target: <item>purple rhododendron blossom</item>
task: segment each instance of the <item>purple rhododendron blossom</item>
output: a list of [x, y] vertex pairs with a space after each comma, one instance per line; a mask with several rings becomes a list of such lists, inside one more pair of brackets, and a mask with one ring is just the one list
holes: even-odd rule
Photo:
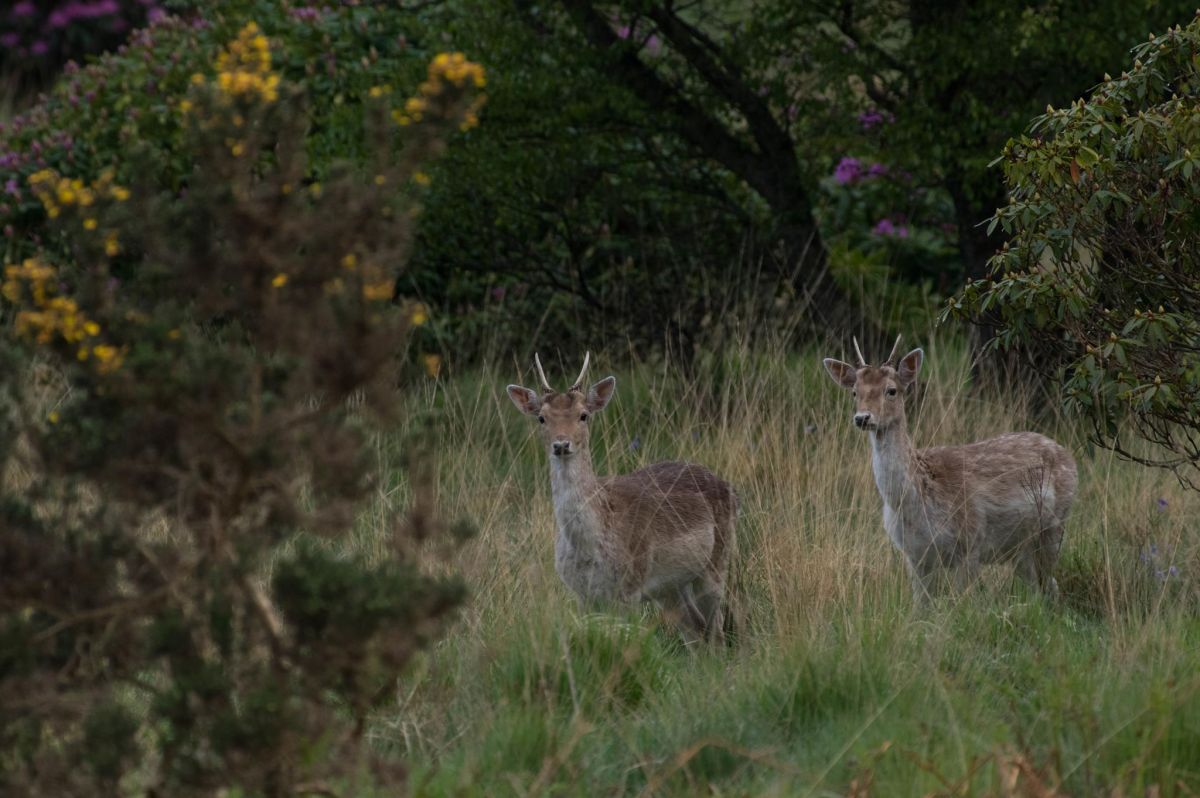
[[846, 185], [856, 182], [862, 175], [862, 170], [861, 163], [857, 158], [851, 157], [843, 157], [836, 166], [833, 176], [835, 181], [842, 185]]
[[34, 16], [36, 9], [34, 3], [28, 0], [24, 0], [13, 5], [11, 9], [11, 16], [16, 17], [25, 17]]
[[867, 169], [867, 177], [880, 177], [885, 176], [889, 171], [887, 164], [878, 163], [874, 163]]
[[894, 121], [894, 115], [886, 111], [880, 111], [876, 109], [871, 109], [858, 114], [858, 120], [863, 130], [869, 131], [882, 124], [890, 123]]
[[909, 236], [909, 231], [907, 226], [902, 224], [896, 224], [892, 219], [886, 218], [882, 218], [872, 229], [872, 233], [876, 235], [885, 237], [906, 238]]

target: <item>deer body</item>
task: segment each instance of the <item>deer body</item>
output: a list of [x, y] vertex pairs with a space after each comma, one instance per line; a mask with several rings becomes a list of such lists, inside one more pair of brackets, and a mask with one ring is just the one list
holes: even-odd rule
[[1058, 588], [1052, 574], [1077, 486], [1076, 464], [1068, 451], [1051, 439], [1033, 432], [1011, 433], [966, 445], [915, 449], [907, 433], [902, 391], [916, 378], [924, 356], [918, 348], [894, 364], [895, 353], [878, 369], [863, 365], [857, 368], [828, 358], [824, 363], [836, 382], [854, 391], [858, 401], [854, 421], [871, 436], [873, 473], [883, 502], [884, 527], [891, 541], [904, 554], [918, 600], [932, 595], [941, 576], [950, 576], [960, 587], [974, 578], [982, 564], [1014, 561], [1018, 576], [1054, 597]]
[[583, 374], [567, 393], [554, 392], [544, 381], [541, 395], [519, 386], [509, 386], [508, 393], [520, 410], [539, 419], [550, 456], [550, 476], [556, 526], [555, 569], [565, 585], [587, 604], [656, 602], [677, 621], [689, 638], [723, 639], [725, 582], [733, 546], [738, 502], [732, 487], [700, 465], [675, 462], [658, 463], [626, 475], [598, 478], [592, 468], [587, 419], [606, 405], [616, 386], [612, 376], [582, 391]]

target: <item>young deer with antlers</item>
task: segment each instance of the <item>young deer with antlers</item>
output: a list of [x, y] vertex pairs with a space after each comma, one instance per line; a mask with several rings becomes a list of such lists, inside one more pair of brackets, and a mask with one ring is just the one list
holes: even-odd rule
[[940, 576], [949, 575], [960, 589], [974, 579], [981, 564], [1014, 561], [1017, 575], [1055, 599], [1059, 590], [1052, 573], [1059, 555], [1065, 523], [1075, 495], [1077, 483], [1076, 465], [1068, 450], [1052, 440], [1034, 432], [1011, 433], [967, 445], [914, 449], [906, 429], [904, 391], [916, 380], [925, 355], [918, 347], [897, 361], [899, 336], [888, 359], [879, 367], [868, 366], [855, 339], [858, 367], [828, 357], [822, 362], [833, 380], [856, 396], [855, 425], [870, 433], [874, 477], [884, 503], [884, 527], [894, 545], [904, 553], [912, 580], [915, 599], [923, 602], [933, 593]]
[[654, 601], [674, 618], [690, 643], [703, 638], [723, 643], [725, 619], [725, 581], [734, 544], [738, 499], [732, 487], [702, 466], [678, 462], [660, 462], [626, 475], [597, 478], [589, 448], [590, 418], [608, 404], [615, 391], [615, 377], [609, 376], [584, 390], [590, 352], [576, 381], [564, 392], [555, 391], [549, 384], [536, 354], [535, 363], [541, 384], [539, 392], [512, 384], [506, 390], [519, 411], [537, 419], [548, 454], [556, 523], [555, 566], [562, 581], [586, 603]]

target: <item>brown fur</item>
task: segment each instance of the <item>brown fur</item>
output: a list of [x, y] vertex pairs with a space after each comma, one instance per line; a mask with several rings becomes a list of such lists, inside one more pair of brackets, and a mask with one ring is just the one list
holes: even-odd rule
[[1054, 598], [1058, 588], [1052, 574], [1059, 555], [1065, 525], [1077, 487], [1076, 465], [1068, 450], [1048, 438], [1033, 432], [1010, 433], [967, 445], [914, 449], [908, 435], [903, 394], [916, 378], [924, 357], [918, 348], [899, 360], [879, 367], [855, 366], [827, 358], [823, 363], [836, 383], [853, 391], [856, 399], [855, 423], [871, 435], [873, 471], [884, 505], [885, 528], [895, 545], [906, 555], [915, 593], [921, 599], [932, 593], [940, 575], [949, 574], [961, 586], [971, 581], [983, 563], [1015, 561], [1018, 575]]
[[701, 465], [664, 461], [628, 474], [597, 478], [593, 470], [589, 443], [591, 415], [606, 407], [616, 387], [611, 376], [592, 386], [586, 393], [577, 386], [561, 393], [544, 386], [541, 394], [512, 384], [507, 388], [511, 399], [521, 411], [537, 419], [550, 460], [558, 537], [556, 541], [556, 569], [563, 580], [583, 601], [657, 602], [690, 637], [723, 641], [726, 579], [734, 546], [738, 501], [733, 488]]

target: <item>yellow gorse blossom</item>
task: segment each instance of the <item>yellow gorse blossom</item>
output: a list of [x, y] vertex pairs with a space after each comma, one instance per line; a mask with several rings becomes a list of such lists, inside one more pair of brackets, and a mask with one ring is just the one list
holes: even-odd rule
[[121, 366], [122, 352], [116, 346], [97, 341], [102, 332], [101, 326], [86, 316], [74, 299], [55, 295], [56, 270], [31, 257], [19, 265], [12, 264], [5, 266], [3, 283], [0, 293], [15, 305], [29, 304], [33, 308], [19, 310], [15, 319], [15, 329], [18, 336], [45, 345], [60, 341], [76, 347], [76, 358], [82, 362], [94, 357], [99, 373], [109, 373]]
[[[481, 90], [486, 84], [485, 72], [480, 64], [467, 60], [462, 52], [449, 53], [439, 53], [430, 63], [427, 69], [427, 78], [418, 87], [418, 94], [408, 99], [402, 107], [392, 110], [392, 118], [397, 124], [402, 126], [421, 121], [435, 102], [445, 94], [448, 87], [464, 90]], [[486, 98], [481, 95], [474, 99], [465, 113], [460, 128], [466, 130], [478, 124], [478, 112]]]
[[[48, 216], [53, 219], [58, 217], [64, 209], [75, 207], [85, 208], [94, 205], [97, 200], [106, 198], [121, 202], [128, 200], [130, 195], [129, 190], [114, 183], [112, 169], [106, 170], [91, 184], [86, 184], [81, 179], [64, 177], [52, 169], [42, 169], [30, 175], [27, 179], [33, 192], [41, 202]], [[86, 230], [93, 230], [97, 227], [95, 217], [88, 217], [83, 224]]]
[[[240, 32], [237, 38], [228, 44], [216, 60], [217, 76], [215, 84], [220, 93], [227, 98], [257, 100], [267, 103], [274, 103], [278, 98], [279, 76], [271, 71], [272, 61], [268, 39], [261, 33], [256, 23], [250, 21]], [[207, 84], [204, 76], [198, 73], [191, 78], [193, 85], [201, 86]]]

